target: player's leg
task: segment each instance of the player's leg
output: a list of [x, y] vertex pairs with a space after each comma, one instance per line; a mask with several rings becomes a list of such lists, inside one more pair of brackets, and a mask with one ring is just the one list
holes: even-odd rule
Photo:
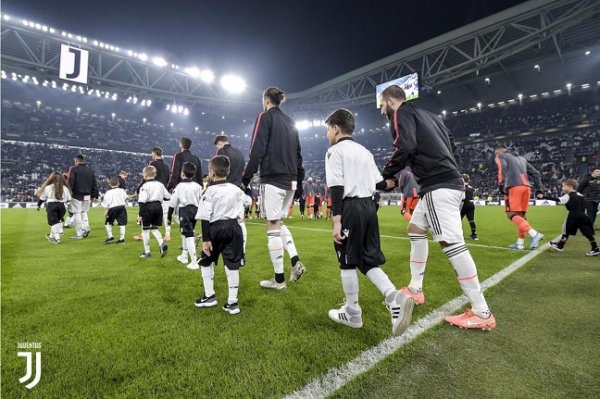
[[478, 236], [476, 230], [476, 225], [474, 219], [475, 207], [471, 207], [466, 210], [467, 221], [468, 220], [470, 226], [471, 232], [470, 238], [473, 240], [478, 240]]
[[263, 280], [259, 283], [263, 288], [280, 289], [286, 288], [284, 270], [284, 245], [281, 236], [281, 216], [284, 209], [284, 200], [286, 196], [286, 190], [280, 189], [272, 185], [266, 184], [261, 184], [261, 190], [262, 194], [261, 203], [261, 213], [266, 219], [268, 246], [270, 257], [274, 270], [274, 277], [269, 280]]
[[226, 302], [223, 306], [223, 310], [233, 315], [240, 313], [240, 309], [238, 300], [239, 280], [239, 270], [243, 257], [243, 239], [241, 227], [237, 224], [232, 226], [227, 229], [227, 243], [224, 245], [222, 254], [228, 286], [228, 298]]
[[[306, 271], [306, 268], [300, 260], [294, 241], [292, 234], [282, 221], [280, 227], [280, 232], [283, 245], [290, 258], [291, 264], [291, 269], [290, 282], [294, 283], [298, 281]], [[293, 204], [293, 199], [295, 192], [292, 190], [287, 190], [283, 202], [284, 210], [291, 204]]]
[[471, 328], [488, 329], [495, 328], [496, 322], [487, 304], [480, 285], [476, 265], [465, 243], [460, 215], [460, 206], [464, 198], [464, 191], [448, 189], [439, 189], [426, 194], [424, 199], [427, 203], [427, 216], [432, 227], [432, 234], [435, 241], [439, 242], [444, 252], [455, 270], [459, 284], [463, 292], [470, 302], [472, 308], [461, 315], [445, 317], [448, 322], [463, 328]]
[[[202, 296], [201, 296], [195, 300], [195, 306], [200, 308], [209, 307], [213, 307], [217, 305], [217, 302], [214, 287], [214, 266], [218, 259], [219, 252], [217, 245], [213, 244], [213, 250], [210, 255], [209, 255], [202, 251], [200, 259], [198, 262], [200, 266], [204, 290]], [[215, 231], [214, 226], [211, 226], [211, 236], [216, 244], [220, 238], [218, 231]]]
[[105, 239], [104, 243], [107, 244], [114, 242], [114, 237], [112, 231], [112, 226], [114, 222], [115, 218], [115, 210], [113, 209], [109, 209], [105, 220], [105, 228], [107, 236], [106, 241]]
[[[195, 236], [194, 228], [196, 223], [195, 216], [197, 212], [197, 206], [189, 205], [180, 209], [180, 226], [182, 234], [182, 242], [185, 242], [185, 246], [190, 257], [190, 262], [187, 266], [187, 269], [192, 270], [198, 270], [199, 268], [196, 251]], [[179, 256], [183, 258], [183, 253]]]
[[401, 288], [401, 292], [412, 297], [416, 304], [423, 304], [425, 300], [423, 289], [424, 276], [429, 252], [427, 232], [431, 229], [426, 216], [427, 201], [420, 201], [415, 208], [410, 222], [407, 229], [411, 246], [409, 263], [411, 274], [411, 280], [408, 286]]
[[165, 202], [162, 203], [163, 219], [163, 223], [165, 227], [165, 234], [163, 240], [169, 242], [171, 239], [171, 226], [167, 221], [168, 213], [169, 203], [165, 201]]

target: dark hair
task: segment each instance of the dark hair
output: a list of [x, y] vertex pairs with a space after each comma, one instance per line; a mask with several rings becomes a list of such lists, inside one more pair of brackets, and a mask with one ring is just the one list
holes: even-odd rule
[[355, 126], [355, 119], [353, 113], [346, 109], [338, 109], [332, 113], [328, 116], [325, 122], [327, 125], [332, 126], [337, 125], [343, 133], [351, 135], [353, 133]]
[[213, 170], [216, 176], [220, 178], [225, 178], [229, 175], [230, 169], [230, 161], [228, 157], [223, 155], [219, 155], [214, 157], [210, 160], [209, 169]]
[[592, 167], [591, 170], [591, 172], [594, 172], [596, 170], [600, 170], [600, 167]]
[[470, 180], [470, 176], [467, 174], [463, 174], [462, 176], [465, 183], [468, 183]]
[[180, 141], [181, 146], [186, 150], [189, 150], [191, 146], [192, 142], [192, 140], [191, 139], [186, 137], [182, 137]]
[[278, 106], [284, 102], [285, 100], [285, 93], [280, 89], [276, 87], [269, 87], [264, 91], [263, 96], [265, 98], [270, 100], [270, 101], [273, 105]]
[[85, 159], [83, 155], [81, 154], [79, 154], [75, 156], [75, 160], [81, 162], [85, 162]]
[[406, 96], [405, 92], [400, 86], [396, 85], [391, 85], [386, 88], [380, 95], [384, 101], [390, 98], [392, 98], [402, 100], [406, 100]]
[[215, 137], [214, 143], [215, 145], [219, 143], [220, 142], [228, 142], [229, 140], [227, 136], [225, 135], [219, 135]]
[[163, 152], [162, 148], [159, 147], [155, 147], [152, 149], [152, 153], [156, 154], [156, 156], [162, 157]]
[[69, 189], [62, 174], [59, 172], [52, 172], [40, 188], [37, 193], [38, 197], [42, 195], [46, 187], [52, 185], [54, 190], [54, 195], [56, 199], [64, 199], [64, 190], [69, 191]]
[[196, 167], [193, 163], [189, 162], [185, 162], [182, 166], [182, 171], [186, 178], [193, 178], [196, 172]]
[[118, 187], [120, 184], [119, 179], [116, 177], [112, 177], [109, 181], [109, 185], [112, 187]]
[[563, 184], [567, 185], [571, 187], [575, 190], [577, 190], [578, 184], [578, 183], [576, 180], [572, 179], [567, 179], [563, 181]]

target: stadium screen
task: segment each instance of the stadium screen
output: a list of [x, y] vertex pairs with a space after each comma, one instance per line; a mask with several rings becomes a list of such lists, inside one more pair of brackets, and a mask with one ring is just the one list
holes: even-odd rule
[[378, 100], [379, 96], [383, 90], [392, 85], [397, 85], [401, 87], [405, 92], [408, 100], [413, 100], [419, 98], [419, 82], [418, 73], [417, 72], [380, 84], [376, 86], [376, 100], [377, 108], [381, 108]]

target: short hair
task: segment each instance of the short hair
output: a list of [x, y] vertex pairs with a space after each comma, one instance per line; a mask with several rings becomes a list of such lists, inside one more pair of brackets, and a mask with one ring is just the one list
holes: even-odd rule
[[577, 190], [578, 184], [578, 183], [576, 180], [572, 179], [567, 179], [563, 181], [563, 184], [571, 187], [575, 190]]
[[263, 97], [270, 100], [270, 102], [276, 106], [278, 106], [284, 102], [285, 100], [285, 93], [280, 89], [276, 87], [269, 87], [265, 91], [264, 90]]
[[119, 179], [116, 177], [112, 177], [109, 181], [109, 185], [112, 187], [118, 187], [120, 184]]
[[228, 157], [223, 155], [217, 155], [211, 159], [209, 163], [209, 167], [217, 177], [224, 178], [228, 177], [230, 170], [230, 161]]
[[591, 172], [593, 172], [597, 170], [600, 170], [600, 167], [596, 166], [597, 167], [592, 167]]
[[124, 175], [126, 177], [128, 176], [128, 172], [124, 170], [122, 170], [119, 172], [119, 176]]
[[192, 140], [191, 139], [186, 137], [182, 137], [180, 141], [181, 146], [186, 150], [189, 150], [192, 144]]
[[470, 176], [467, 174], [463, 174], [462, 176], [464, 181], [467, 183], [470, 181]]
[[85, 162], [85, 158], [84, 157], [82, 154], [79, 154], [75, 156], [75, 160], [79, 162]]
[[351, 135], [353, 133], [355, 126], [355, 119], [353, 113], [346, 109], [338, 109], [329, 115], [326, 120], [325, 123], [330, 126], [338, 126], [343, 133]]
[[495, 149], [500, 149], [507, 150], [507, 147], [505, 145], [499, 144], [497, 145], [496, 145]]
[[406, 94], [405, 92], [400, 86], [396, 85], [390, 85], [384, 90], [383, 91], [380, 95], [384, 100], [391, 98], [402, 100], [406, 100]]
[[185, 162], [182, 166], [182, 171], [186, 178], [193, 178], [197, 170], [195, 165], [191, 162]]
[[220, 142], [228, 142], [229, 140], [227, 136], [225, 135], [219, 135], [215, 137], [214, 143], [215, 145], [219, 143]]
[[152, 149], [152, 153], [157, 154], [155, 155], [161, 157], [163, 153], [163, 151], [161, 147], [155, 147]]
[[149, 166], [144, 167], [143, 172], [143, 176], [147, 176], [152, 178], [156, 177], [157, 171], [155, 167], [151, 165], [147, 165]]

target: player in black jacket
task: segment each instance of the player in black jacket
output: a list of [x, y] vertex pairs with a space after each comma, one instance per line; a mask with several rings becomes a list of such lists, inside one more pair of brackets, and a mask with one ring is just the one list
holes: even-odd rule
[[412, 279], [408, 287], [402, 287], [402, 292], [412, 296], [416, 303], [423, 304], [425, 299], [422, 291], [425, 268], [428, 256], [427, 232], [431, 230], [434, 241], [438, 241], [454, 269], [463, 292], [471, 303], [473, 308], [458, 316], [449, 316], [444, 319], [451, 324], [464, 328], [490, 329], [495, 328], [496, 322], [485, 300], [477, 275], [477, 268], [464, 240], [460, 211], [464, 195], [464, 182], [454, 155], [455, 146], [451, 133], [437, 116], [406, 102], [406, 96], [403, 89], [396, 85], [391, 85], [382, 92], [378, 99], [382, 114], [389, 118], [394, 148], [393, 155], [385, 167], [382, 174], [388, 181], [388, 189], [394, 187], [395, 183], [393, 177], [407, 166], [410, 166], [420, 186], [420, 200], [415, 209], [408, 227], [408, 233], [411, 241], [410, 266]]
[[285, 248], [290, 256], [292, 264], [292, 269], [290, 282], [295, 283], [305, 271], [305, 267], [300, 261], [289, 229], [281, 221], [287, 214], [297, 189], [301, 188], [301, 183], [304, 177], [304, 170], [302, 163], [301, 149], [298, 132], [292, 119], [281, 111], [279, 107], [285, 100], [285, 93], [280, 89], [272, 87], [265, 90], [262, 101], [264, 111], [258, 117], [255, 124], [250, 152], [250, 156], [242, 179], [244, 186], [248, 185], [260, 166], [261, 192], [261, 213], [267, 220], [268, 246], [275, 273], [274, 279], [261, 281], [260, 285], [265, 288], [281, 289], [286, 287], [284, 274], [283, 257]]
[[579, 192], [585, 197], [586, 205], [586, 213], [594, 225], [600, 202], [600, 167], [594, 167], [589, 175], [586, 176], [579, 184]]
[[476, 229], [476, 225], [474, 221], [475, 206], [473, 198], [474, 196], [474, 191], [473, 187], [469, 185], [470, 177], [468, 174], [463, 174], [463, 178], [465, 183], [465, 198], [464, 198], [461, 210], [461, 219], [466, 216], [469, 223], [471, 229], [471, 233], [470, 238], [473, 240], [478, 240]]
[[71, 189], [73, 197], [71, 207], [74, 217], [74, 223], [76, 227], [76, 235], [71, 238], [75, 239], [80, 239], [88, 236], [90, 232], [90, 228], [87, 213], [91, 206], [91, 202], [99, 197], [99, 191], [96, 178], [93, 170], [86, 166], [84, 156], [80, 154], [74, 158], [75, 165], [70, 168], [68, 172], [68, 184]]
[[170, 178], [167, 184], [167, 189], [170, 191], [174, 189], [181, 179], [181, 170], [183, 163], [190, 162], [196, 166], [196, 173], [193, 180], [202, 185], [202, 176], [201, 163], [199, 158], [191, 153], [190, 150], [192, 140], [186, 137], [182, 137], [180, 141], [180, 152], [174, 155], [170, 174]]

